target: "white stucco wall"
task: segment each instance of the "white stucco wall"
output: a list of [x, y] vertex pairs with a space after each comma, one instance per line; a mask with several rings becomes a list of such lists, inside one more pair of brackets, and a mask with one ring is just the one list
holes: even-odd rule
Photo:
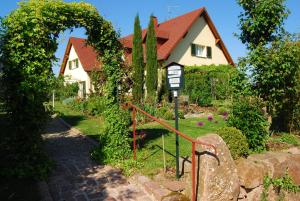
[[[199, 17], [193, 25], [186, 36], [182, 39], [174, 50], [173, 50], [165, 64], [168, 64], [172, 62], [176, 62], [183, 65], [192, 66], [197, 65], [224, 64], [228, 64], [225, 56], [220, 48], [216, 43], [215, 37], [207, 24], [204, 17]], [[191, 54], [191, 45], [192, 43], [206, 46], [210, 46], [212, 49], [212, 58], [204, 58], [193, 56]]]
[[85, 81], [86, 83], [86, 93], [89, 94], [91, 89], [91, 81], [88, 73], [84, 70], [80, 61], [80, 58], [79, 61], [79, 67], [75, 69], [69, 69], [69, 61], [71, 61], [77, 58], [78, 58], [78, 57], [75, 50], [72, 45], [69, 56], [64, 73], [65, 80], [68, 82], [80, 82]]

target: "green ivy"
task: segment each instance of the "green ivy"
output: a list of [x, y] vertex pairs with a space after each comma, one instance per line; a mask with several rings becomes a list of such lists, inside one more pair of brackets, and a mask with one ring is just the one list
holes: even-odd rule
[[289, 193], [296, 193], [300, 192], [300, 187], [295, 184], [292, 179], [288, 174], [287, 171], [284, 176], [277, 178], [270, 178], [269, 176], [265, 176], [263, 182], [263, 191], [261, 197], [261, 201], [267, 201], [268, 199], [269, 194], [268, 193], [270, 187], [272, 184], [274, 191], [275, 189], [277, 193], [280, 197], [279, 198], [279, 200], [283, 198], [284, 198], [284, 192], [282, 192], [282, 190]]
[[[108, 122], [111, 120], [109, 111], [114, 112], [115, 119], [123, 119], [120, 111], [116, 108], [118, 104], [118, 86], [121, 85], [122, 67], [122, 56], [121, 45], [118, 39], [118, 35], [114, 30], [111, 23], [102, 18], [95, 7], [87, 3], [68, 3], [58, 0], [31, 0], [20, 2], [18, 8], [1, 20], [0, 33], [0, 60], [4, 65], [3, 76], [5, 109], [6, 107], [10, 122], [15, 128], [13, 133], [7, 133], [3, 134], [8, 140], [6, 145], [8, 149], [1, 147], [1, 153], [7, 153], [1, 160], [13, 161], [7, 168], [16, 168], [20, 171], [20, 164], [26, 163], [22, 168], [22, 173], [15, 172], [20, 176], [27, 176], [38, 175], [39, 171], [34, 170], [39, 169], [44, 165], [47, 166], [41, 156], [41, 145], [40, 134], [47, 121], [48, 113], [45, 109], [43, 103], [48, 101], [48, 95], [52, 87], [53, 73], [51, 67], [56, 60], [55, 55], [58, 45], [58, 40], [59, 33], [68, 29], [83, 27], [86, 29], [87, 39], [87, 43], [93, 47], [101, 58], [103, 65], [103, 70], [106, 80], [103, 91], [107, 100], [107, 104], [108, 108], [115, 108], [114, 111], [109, 110], [106, 114]], [[118, 124], [109, 124], [107, 130], [109, 135], [119, 135], [120, 132], [125, 136], [129, 133], [126, 126], [118, 127]], [[12, 153], [8, 153], [11, 146], [15, 146], [14, 152], [21, 157], [7, 158]], [[124, 140], [120, 149], [129, 150], [128, 143]]]

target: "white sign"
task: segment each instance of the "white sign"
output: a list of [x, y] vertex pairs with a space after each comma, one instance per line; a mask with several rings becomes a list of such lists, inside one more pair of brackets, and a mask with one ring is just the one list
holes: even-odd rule
[[183, 84], [183, 66], [179, 65], [175, 63], [173, 65], [167, 66], [167, 80], [168, 86], [170, 90], [177, 90], [181, 88]]

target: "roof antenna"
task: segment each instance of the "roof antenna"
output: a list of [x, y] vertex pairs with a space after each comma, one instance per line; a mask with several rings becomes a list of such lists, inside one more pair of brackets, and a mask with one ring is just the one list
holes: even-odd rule
[[172, 11], [173, 9], [181, 7], [178, 5], [168, 5], [167, 7], [168, 17], [167, 15], [167, 19], [168, 21], [171, 17], [172, 19]]

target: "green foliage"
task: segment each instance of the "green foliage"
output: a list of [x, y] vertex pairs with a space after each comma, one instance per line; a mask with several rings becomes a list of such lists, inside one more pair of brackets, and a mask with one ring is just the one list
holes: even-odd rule
[[133, 82], [132, 93], [133, 99], [138, 103], [142, 103], [142, 101], [144, 97], [144, 64], [143, 53], [142, 38], [142, 34], [139, 17], [138, 14], [135, 18], [134, 27], [133, 43], [132, 52], [132, 59], [133, 73], [132, 78]]
[[240, 97], [239, 99], [235, 99], [232, 106], [232, 110], [229, 115], [227, 122], [228, 127], [229, 126], [235, 127], [241, 131], [246, 136], [248, 144], [250, 149], [254, 151], [261, 151], [265, 149], [266, 140], [268, 136], [268, 132], [267, 127], [268, 127], [268, 123], [267, 119], [263, 110], [264, 104], [260, 99], [248, 97]]
[[97, 150], [92, 153], [92, 157], [96, 159], [101, 162], [108, 163], [116, 163], [128, 158], [131, 152], [130, 145], [129, 133], [130, 117], [128, 112], [122, 110], [117, 106], [114, 105], [106, 110], [104, 114], [105, 118], [105, 127], [103, 133], [101, 133], [100, 138], [101, 147]]
[[128, 177], [135, 173], [137, 170], [143, 167], [143, 163], [136, 160], [130, 159], [125, 160], [121, 161], [114, 165], [117, 167], [121, 169], [122, 169], [122, 173], [126, 176]]
[[264, 45], [271, 41], [273, 41], [279, 34], [283, 32], [283, 22], [287, 17], [289, 13], [285, 4], [286, 0], [266, 0], [262, 1], [244, 0], [238, 0], [237, 2], [244, 10], [239, 17], [240, 20], [239, 25], [241, 32], [238, 38], [251, 49], [255, 49], [259, 45]]
[[189, 95], [189, 101], [192, 103], [196, 103], [202, 106], [207, 106], [212, 104], [212, 100], [221, 100], [230, 99], [231, 95], [232, 88], [229, 81], [231, 77], [231, 74], [235, 73], [235, 68], [229, 65], [211, 65], [207, 66], [189, 66], [185, 67], [185, 86], [183, 92], [184, 95]]
[[104, 73], [102, 69], [101, 70], [97, 69], [98, 70], [93, 70], [90, 74], [91, 81], [94, 91], [91, 91], [91, 93], [99, 96], [103, 96], [104, 94], [104, 88], [106, 79]]
[[233, 159], [237, 159], [241, 157], [246, 157], [249, 153], [249, 146], [247, 142], [247, 138], [245, 137], [241, 131], [233, 127], [224, 127], [218, 130], [217, 129], [217, 134], [220, 135], [227, 145], [230, 151], [233, 158]]
[[151, 101], [155, 101], [156, 99], [156, 95], [158, 80], [158, 68], [157, 55], [156, 38], [154, 26], [153, 16], [150, 16], [150, 20], [147, 31], [146, 46], [146, 74], [146, 83], [147, 95], [147, 99]]
[[260, 96], [267, 104], [268, 112], [273, 118], [271, 130], [288, 131], [296, 129], [299, 122], [295, 114], [298, 110], [296, 105], [299, 104], [300, 94], [299, 76], [300, 74], [300, 53], [299, 38], [292, 37], [286, 33], [283, 28], [283, 22], [287, 17], [289, 13], [285, 4], [286, 0], [269, 0], [263, 1], [239, 0], [238, 3], [243, 7], [244, 11], [240, 16], [240, 25], [241, 33], [239, 37], [243, 43], [245, 43], [250, 51], [247, 57], [240, 59], [239, 66], [250, 73], [250, 79], [253, 84], [253, 94]]
[[87, 99], [66, 99], [63, 101], [73, 109], [77, 111], [79, 111], [85, 114], [95, 116], [101, 116], [104, 112], [106, 109], [106, 101], [105, 97], [99, 96], [92, 96]]
[[[118, 39], [118, 35], [114, 30], [111, 24], [102, 18], [95, 7], [83, 2], [77, 3], [68, 3], [58, 0], [30, 0], [21, 2], [19, 7], [5, 18], [1, 20], [0, 33], [0, 60], [4, 63], [3, 75], [5, 107], [9, 116], [9, 121], [11, 125], [15, 126], [14, 135], [10, 132], [6, 133], [8, 148], [4, 151], [14, 151], [12, 152], [4, 152], [8, 155], [12, 155], [16, 164], [11, 165], [11, 173], [15, 170], [19, 172], [18, 176], [32, 176], [31, 173], [38, 175], [41, 173], [37, 170], [43, 170], [46, 161], [41, 159], [40, 155], [41, 149], [41, 145], [40, 134], [46, 122], [48, 115], [43, 103], [48, 101], [48, 95], [53, 87], [53, 74], [51, 68], [56, 59], [54, 54], [58, 45], [57, 40], [60, 32], [70, 28], [84, 27], [88, 36], [87, 43], [92, 46], [101, 57], [104, 75], [107, 79], [104, 86], [105, 96], [107, 100], [108, 107], [115, 108], [118, 100], [118, 87], [120, 83], [122, 75], [122, 56], [121, 45]], [[107, 134], [113, 137], [115, 131], [118, 137], [120, 132], [126, 134], [128, 128], [116, 126], [117, 130], [112, 123], [107, 130]], [[114, 117], [121, 120], [121, 114], [117, 112]], [[15, 157], [16, 154], [21, 157]]]
[[269, 176], [265, 176], [263, 182], [263, 188], [264, 186], [263, 192], [261, 196], [261, 201], [267, 201], [268, 199], [268, 192], [271, 185], [272, 185], [274, 190], [280, 195], [283, 197], [284, 197], [284, 192], [282, 192], [282, 190], [289, 193], [296, 193], [300, 192], [300, 187], [296, 184], [295, 184], [290, 176], [289, 177], [287, 170], [285, 174], [283, 177], [275, 178], [270, 178]]
[[292, 145], [299, 146], [300, 146], [300, 140], [294, 135], [289, 133], [285, 133], [281, 135], [280, 136], [279, 138], [275, 138], [274, 140], [278, 140], [278, 141], [287, 143]]
[[299, 104], [300, 92], [299, 76], [300, 74], [300, 48], [295, 39], [288, 37], [285, 40], [273, 42], [270, 47], [258, 47], [254, 50], [245, 58], [245, 62], [246, 68], [251, 69], [253, 74], [253, 81], [256, 85], [255, 92], [267, 102], [268, 107], [268, 111], [273, 117], [272, 129], [275, 130], [286, 131], [290, 131], [293, 124], [294, 119], [296, 119], [295, 113], [297, 110], [297, 104]]
[[217, 109], [217, 113], [220, 115], [228, 114], [229, 113], [229, 109], [225, 107], [220, 107]]
[[64, 78], [65, 77], [60, 76], [56, 78], [53, 78], [54, 82], [53, 84], [53, 88], [55, 93], [55, 99], [57, 100], [61, 100], [61, 101], [67, 98], [74, 97], [75, 97], [78, 95], [79, 87], [78, 83], [65, 83]]

